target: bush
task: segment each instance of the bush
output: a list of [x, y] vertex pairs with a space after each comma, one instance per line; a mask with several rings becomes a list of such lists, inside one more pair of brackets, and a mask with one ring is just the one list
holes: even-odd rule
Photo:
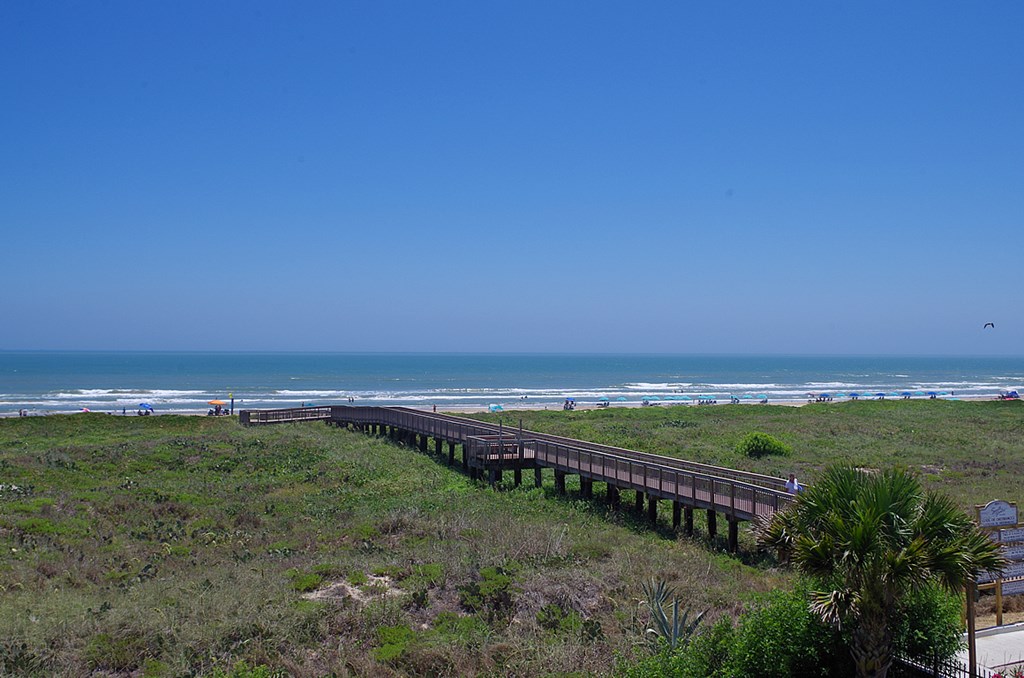
[[792, 448], [788, 445], [768, 434], [759, 432], [754, 432], [745, 436], [736, 447], [737, 452], [752, 458], [758, 458], [770, 455], [787, 455], [792, 452]]
[[913, 593], [901, 604], [897, 620], [893, 625], [894, 644], [897, 653], [927, 663], [952, 657], [962, 646], [961, 632], [961, 599], [937, 586], [931, 585]]
[[459, 596], [462, 606], [472, 612], [486, 612], [489, 619], [502, 615], [511, 608], [513, 596], [512, 579], [504, 568], [496, 567], [485, 567], [480, 570], [481, 580], [472, 582], [459, 588]]
[[730, 660], [731, 675], [742, 676], [748, 675], [785, 677], [803, 675], [843, 675], [852, 669], [848, 651], [839, 632], [824, 623], [810, 611], [808, 587], [802, 584], [794, 591], [777, 590], [748, 608], [741, 617], [736, 633]]

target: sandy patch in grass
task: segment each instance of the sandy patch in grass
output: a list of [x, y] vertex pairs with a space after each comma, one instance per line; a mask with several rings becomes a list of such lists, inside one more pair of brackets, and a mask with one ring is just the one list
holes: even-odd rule
[[302, 597], [309, 600], [332, 601], [341, 602], [349, 599], [360, 606], [364, 606], [375, 599], [400, 596], [401, 592], [393, 580], [387, 576], [368, 575], [366, 584], [354, 585], [346, 581], [334, 582], [316, 590], [302, 595]]

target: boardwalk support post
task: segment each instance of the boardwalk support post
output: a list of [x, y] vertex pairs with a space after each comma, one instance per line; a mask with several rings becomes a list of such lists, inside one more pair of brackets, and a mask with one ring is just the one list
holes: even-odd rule
[[421, 434], [419, 442], [419, 448], [421, 452], [427, 452], [428, 442], [428, 436], [425, 434]]
[[739, 521], [730, 517], [728, 520], [728, 550], [734, 554], [738, 548], [738, 531]]
[[714, 509], [707, 509], [707, 521], [708, 537], [714, 539], [717, 535], [717, 515]]
[[593, 494], [593, 480], [589, 478], [583, 478], [581, 475], [580, 481], [580, 485], [581, 497], [587, 499], [592, 498]]
[[455, 441], [448, 441], [448, 466], [452, 466], [454, 464], [455, 446]]
[[520, 466], [516, 466], [513, 471], [514, 475], [514, 486], [519, 487], [522, 483], [522, 470]]
[[692, 537], [694, 533], [694, 510], [691, 506], [684, 507], [684, 531], [686, 535]]
[[654, 496], [649, 494], [648, 496], [647, 517], [649, 522], [653, 525], [657, 523], [657, 509], [658, 499]]
[[681, 523], [682, 503], [677, 500], [673, 502], [672, 525], [673, 529], [678, 529]]
[[642, 491], [636, 489], [635, 504], [635, 508], [638, 513], [643, 511], [644, 507], [644, 495]]
[[620, 504], [620, 491], [618, 487], [608, 482], [607, 487], [607, 499], [609, 504], [614, 508], [618, 508]]
[[535, 466], [534, 471], [534, 477], [535, 487], [540, 488], [542, 487], [542, 472], [543, 468], [540, 466]]
[[566, 492], [565, 478], [566, 474], [565, 472], [556, 469], [554, 472], [555, 476], [555, 484], [556, 492], [560, 494], [565, 494]]
[[438, 457], [442, 455], [442, 445], [443, 441], [439, 438], [435, 438], [435, 453]]

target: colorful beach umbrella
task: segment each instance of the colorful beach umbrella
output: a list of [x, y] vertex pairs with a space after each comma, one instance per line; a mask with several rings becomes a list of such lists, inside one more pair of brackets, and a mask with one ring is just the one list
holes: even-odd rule
[[226, 403], [225, 401], [219, 400], [212, 400], [207, 402], [209, 403], [207, 404], [214, 405], [225, 405]]
[[693, 399], [691, 397], [687, 395], [682, 395], [684, 396], [680, 396], [680, 400], [689, 401]]
[[489, 411], [492, 412], [501, 412], [503, 411], [503, 407], [501, 405], [497, 404], [491, 404], [489, 407]]
[[620, 396], [616, 398], [616, 401], [624, 402], [628, 400], [627, 399], [625, 396]]
[[138, 408], [145, 410], [153, 410], [153, 408], [151, 404], [147, 403], [140, 403]]
[[606, 396], [601, 396], [601, 397], [597, 399], [600, 401], [609, 401], [609, 398]]

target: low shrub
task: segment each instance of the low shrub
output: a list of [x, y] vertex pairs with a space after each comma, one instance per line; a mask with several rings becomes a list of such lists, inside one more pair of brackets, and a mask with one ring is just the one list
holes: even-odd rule
[[753, 432], [746, 435], [736, 447], [737, 452], [751, 458], [758, 458], [771, 455], [789, 455], [792, 451], [792, 447], [768, 434], [759, 432]]

